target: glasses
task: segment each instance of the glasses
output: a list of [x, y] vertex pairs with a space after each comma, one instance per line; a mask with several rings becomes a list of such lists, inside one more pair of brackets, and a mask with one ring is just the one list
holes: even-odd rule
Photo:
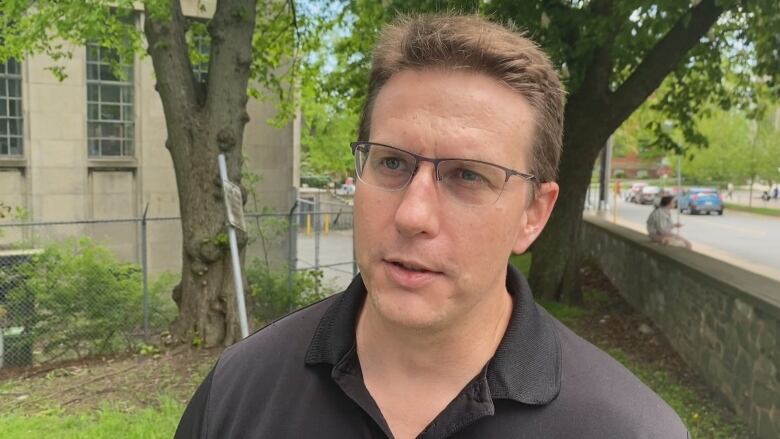
[[446, 195], [460, 204], [476, 206], [490, 205], [496, 202], [502, 193], [508, 180], [513, 176], [517, 176], [526, 181], [538, 181], [535, 176], [483, 161], [464, 159], [434, 159], [411, 153], [395, 147], [371, 142], [352, 142], [351, 146], [355, 161], [357, 176], [363, 183], [390, 191], [400, 191], [406, 188], [417, 172], [421, 162], [431, 162], [434, 166], [436, 179]]

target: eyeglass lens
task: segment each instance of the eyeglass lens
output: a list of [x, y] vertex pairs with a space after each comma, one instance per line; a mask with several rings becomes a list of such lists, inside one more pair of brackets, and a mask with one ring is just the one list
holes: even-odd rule
[[[445, 194], [459, 203], [470, 205], [485, 205], [494, 203], [500, 196], [506, 181], [506, 171], [494, 165], [468, 160], [453, 159], [438, 162], [437, 179]], [[396, 149], [374, 144], [361, 144], [355, 149], [356, 168], [358, 177], [367, 184], [389, 190], [401, 190], [410, 182], [416, 172], [418, 165], [418, 159], [409, 153]]]

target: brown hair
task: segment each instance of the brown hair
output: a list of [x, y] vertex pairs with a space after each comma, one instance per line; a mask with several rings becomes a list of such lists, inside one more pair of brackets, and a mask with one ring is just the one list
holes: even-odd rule
[[372, 109], [379, 92], [392, 75], [404, 70], [438, 67], [466, 69], [486, 74], [502, 82], [525, 98], [535, 111], [536, 125], [530, 172], [538, 178], [539, 182], [556, 181], [562, 143], [565, 94], [556, 71], [549, 59], [534, 42], [519, 33], [475, 15], [447, 15], [432, 15], [402, 16], [383, 28], [374, 50], [367, 98], [363, 108], [359, 129], [359, 140], [369, 140]]

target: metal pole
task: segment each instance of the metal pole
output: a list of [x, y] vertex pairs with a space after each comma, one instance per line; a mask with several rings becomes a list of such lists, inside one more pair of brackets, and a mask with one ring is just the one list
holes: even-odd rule
[[149, 204], [147, 201], [144, 211], [141, 223], [141, 237], [142, 241], [141, 256], [142, 268], [143, 290], [143, 323], [144, 339], [148, 344], [149, 338], [149, 300], [148, 277], [147, 244], [147, 216]]
[[293, 286], [293, 279], [296, 268], [297, 258], [295, 257], [296, 251], [295, 234], [296, 232], [293, 228], [292, 223], [292, 219], [294, 212], [298, 205], [297, 195], [294, 187], [293, 189], [294, 202], [288, 214], [288, 288], [288, 293], [290, 297], [292, 296]]
[[[314, 269], [317, 270], [319, 269], [319, 262], [320, 240], [320, 225], [321, 213], [319, 213], [315, 217], [313, 214], [314, 232], [315, 246], [314, 265]], [[315, 195], [315, 211], [320, 212], [320, 195], [318, 191]]]
[[[677, 172], [677, 199], [682, 194], [681, 175], [681, 155], [678, 155]], [[680, 211], [681, 205], [680, 207], [678, 203], [675, 199], [676, 207], [677, 207], [676, 211], [676, 215], [677, 219], [676, 221], [679, 225], [680, 221]], [[679, 227], [677, 230], [679, 235]]]
[[[235, 286], [240, 326], [242, 338], [248, 337], [248, 327], [242, 277], [236, 233], [233, 225], [228, 222], [226, 225], [228, 233], [231, 256], [231, 262]], [[224, 181], [229, 180], [227, 172], [226, 160], [224, 154], [219, 154], [218, 158], [218, 162], [221, 180]]]
[[752, 209], [753, 189], [755, 177], [755, 152], [758, 135], [758, 125], [756, 121], [757, 120], [753, 120], [751, 125], [753, 132], [753, 138], [751, 154], [751, 176], [749, 192], [749, 198], [748, 207]]

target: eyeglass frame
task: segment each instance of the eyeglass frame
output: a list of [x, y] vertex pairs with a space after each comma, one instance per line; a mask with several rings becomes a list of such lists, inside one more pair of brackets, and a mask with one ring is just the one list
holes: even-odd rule
[[[529, 181], [535, 184], [540, 184], [538, 178], [532, 174], [518, 171], [493, 163], [474, 159], [460, 158], [433, 158], [427, 157], [389, 145], [370, 141], [356, 141], [350, 143], [353, 156], [356, 157], [357, 148], [362, 145], [374, 145], [389, 148], [396, 151], [408, 154], [415, 159], [415, 166], [409, 178], [403, 185], [396, 189], [390, 189], [368, 183], [369, 185], [390, 191], [400, 191], [406, 188], [410, 184], [420, 167], [420, 162], [431, 162], [434, 166], [434, 174], [437, 181], [444, 181], [439, 172], [439, 164], [448, 161], [462, 161], [478, 163], [496, 167], [504, 171], [506, 175], [501, 191], [496, 201], [497, 201], [503, 191], [506, 184], [512, 176], [517, 176], [521, 178], [525, 181]], [[359, 179], [365, 182], [360, 176], [363, 172], [358, 172], [356, 160], [356, 172]]]

